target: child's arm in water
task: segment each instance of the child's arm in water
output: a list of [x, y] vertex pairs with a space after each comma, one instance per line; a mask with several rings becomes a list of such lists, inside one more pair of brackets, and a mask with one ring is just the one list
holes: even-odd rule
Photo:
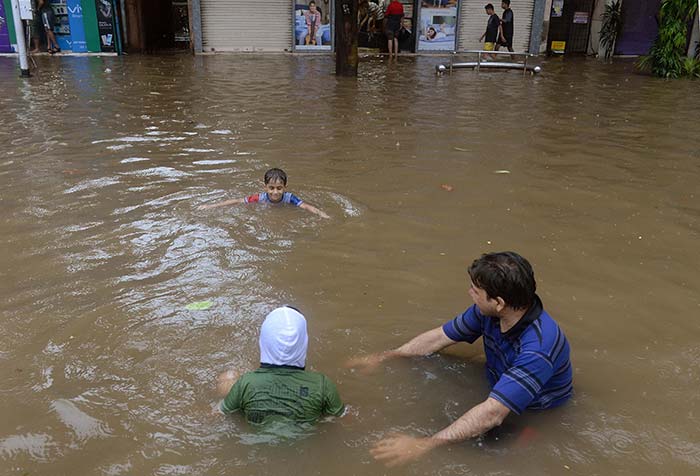
[[246, 203], [244, 198], [239, 198], [237, 199], [233, 199], [224, 201], [217, 203], [205, 205], [200, 205], [202, 206], [197, 207], [197, 210], [201, 210], [220, 207], [223, 206]]
[[330, 218], [326, 213], [319, 209], [309, 204], [304, 202], [299, 207], [327, 219]]

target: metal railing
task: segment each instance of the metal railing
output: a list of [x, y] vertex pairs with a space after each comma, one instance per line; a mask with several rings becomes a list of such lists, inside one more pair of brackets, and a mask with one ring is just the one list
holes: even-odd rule
[[[471, 68], [478, 72], [482, 66], [491, 68], [510, 69], [522, 69], [524, 76], [527, 72], [538, 73], [542, 70], [540, 66], [533, 66], [531, 60], [529, 65], [527, 61], [539, 56], [535, 54], [521, 52], [499, 51], [473, 50], [466, 50], [462, 51], [453, 51], [450, 57], [449, 65], [445, 65], [441, 64], [436, 67], [436, 74], [441, 75], [448, 71], [450, 75], [457, 68]], [[510, 56], [511, 60], [515, 58], [522, 58], [521, 62], [501, 62], [487, 61], [488, 56]], [[476, 62], [456, 63], [455, 58], [462, 55], [476, 55]]]

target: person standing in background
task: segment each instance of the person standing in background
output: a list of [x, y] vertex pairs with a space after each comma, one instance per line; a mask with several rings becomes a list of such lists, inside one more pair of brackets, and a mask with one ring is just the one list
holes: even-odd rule
[[513, 52], [514, 20], [513, 12], [510, 7], [511, 0], [502, 0], [502, 5], [503, 11], [501, 19], [501, 32], [500, 37], [495, 49], [498, 51], [501, 46], [507, 47], [508, 51]]
[[47, 44], [47, 53], [54, 54], [60, 52], [61, 50], [55, 36], [53, 29], [56, 22], [55, 15], [51, 6], [47, 0], [38, 0], [38, 6], [40, 19], [42, 23], [46, 34]]
[[398, 35], [401, 29], [404, 15], [404, 11], [402, 3], [397, 0], [392, 0], [385, 12], [384, 31], [387, 38], [389, 55], [398, 55], [399, 46], [398, 43]]

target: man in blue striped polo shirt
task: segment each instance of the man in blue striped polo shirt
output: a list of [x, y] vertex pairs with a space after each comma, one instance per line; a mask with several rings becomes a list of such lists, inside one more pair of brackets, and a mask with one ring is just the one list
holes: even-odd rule
[[403, 435], [386, 438], [376, 444], [371, 452], [375, 458], [393, 466], [418, 458], [435, 447], [477, 436], [501, 424], [510, 411], [520, 415], [525, 409], [539, 410], [559, 406], [568, 400], [572, 393], [572, 373], [569, 344], [561, 329], [543, 308], [542, 302], [536, 294], [536, 284], [532, 267], [526, 259], [514, 252], [487, 253], [472, 263], [468, 271], [471, 281], [469, 293], [475, 303], [463, 313], [441, 326], [420, 335], [396, 349], [349, 360], [349, 366], [370, 370], [389, 358], [425, 356], [439, 351], [458, 342], [472, 343], [482, 336], [486, 358], [486, 368], [491, 390], [486, 400], [473, 407], [449, 426], [432, 436], [419, 438]]

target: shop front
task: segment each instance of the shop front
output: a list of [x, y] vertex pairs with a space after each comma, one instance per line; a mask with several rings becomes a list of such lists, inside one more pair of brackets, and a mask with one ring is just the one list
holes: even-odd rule
[[548, 53], [559, 54], [586, 54], [589, 48], [591, 25], [595, 4], [594, 0], [553, 0], [550, 15], [548, 41]]
[[[486, 3], [492, 3], [496, 13], [500, 18], [503, 11], [500, 0], [461, 0], [459, 7], [459, 33], [457, 41], [458, 51], [483, 49], [483, 43], [480, 39], [481, 35], [485, 32], [488, 19], [485, 9]], [[513, 13], [514, 23], [513, 48], [515, 52], [526, 52], [530, 50], [530, 44], [536, 0], [512, 0], [510, 6]]]
[[[219, 0], [200, 0], [201, 16], [202, 46], [204, 52], [220, 51], [263, 52], [271, 52], [290, 51], [293, 47], [293, 31], [296, 32], [296, 14], [305, 10], [296, 8], [298, 3], [300, 7], [304, 2], [285, 0], [231, 0], [226, 2]], [[318, 1], [322, 16], [327, 13], [326, 3], [322, 0]]]
[[615, 54], [620, 55], [644, 55], [648, 53], [657, 34], [659, 26], [658, 21], [658, 15], [661, 3], [661, 0], [653, 0], [631, 1], [622, 1], [622, 29], [617, 39], [615, 50]]
[[[233, 0], [225, 2], [218, 0], [199, 0], [201, 23], [202, 52], [224, 51], [239, 52], [280, 52], [284, 51], [305, 52], [334, 51], [334, 0]], [[488, 18], [483, 7], [489, 0], [401, 0], [405, 15], [399, 37], [401, 51], [422, 52], [442, 52], [483, 48], [483, 44], [479, 39], [485, 29]], [[359, 46], [386, 50], [386, 41], [383, 30], [384, 12], [389, 0], [359, 0]], [[533, 16], [537, 0], [512, 0], [511, 5], [515, 20], [513, 46], [516, 51], [529, 51]], [[494, 4], [499, 17], [502, 11], [501, 1], [497, 0]]]
[[[49, 5], [53, 11], [55, 22], [52, 28], [62, 52], [114, 52], [116, 47], [115, 23], [116, 15], [113, 2], [109, 0], [49, 0]], [[16, 39], [10, 0], [0, 0], [0, 48], [0, 52], [15, 49]], [[37, 29], [37, 34], [43, 33], [41, 29]], [[2, 33], [7, 30], [6, 38]]]

